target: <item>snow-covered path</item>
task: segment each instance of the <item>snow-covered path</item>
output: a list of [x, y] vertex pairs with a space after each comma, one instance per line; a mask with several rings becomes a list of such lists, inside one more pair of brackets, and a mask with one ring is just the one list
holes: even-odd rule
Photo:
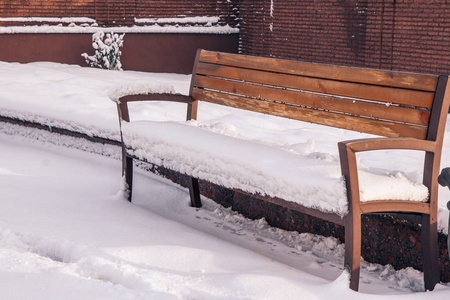
[[[205, 232], [200, 231], [168, 218], [168, 213], [179, 220], [186, 218], [187, 223], [202, 219], [206, 226], [223, 227], [215, 230], [240, 235], [246, 234], [227, 227], [219, 218], [212, 219], [214, 214], [205, 208], [204, 213], [190, 208], [186, 191], [154, 176], [141, 172], [136, 176], [137, 186], [146, 187], [136, 192], [136, 199], [141, 201], [142, 207], [125, 202], [120, 192], [120, 161], [112, 157], [107, 157], [25, 139], [18, 136], [0, 135], [2, 149], [0, 153], [2, 184], [1, 194], [2, 202], [0, 229], [0, 250], [1, 260], [0, 285], [4, 299], [145, 299], [261, 299], [265, 297], [273, 298], [281, 292], [273, 287], [279, 284], [289, 284], [288, 294], [304, 294], [292, 279], [303, 280], [308, 278], [317, 284], [324, 284], [324, 280], [307, 275], [270, 260], [249, 250], [226, 242]], [[147, 184], [138, 184], [145, 179]]]
[[[420, 288], [423, 276], [415, 270], [394, 271], [390, 268], [363, 263], [361, 293], [354, 293], [347, 288], [345, 273], [341, 275], [343, 246], [331, 238], [288, 232], [268, 227], [263, 220], [250, 221], [208, 200], [201, 210], [191, 208], [186, 190], [143, 170], [137, 171], [134, 199], [134, 205], [124, 201], [121, 191], [119, 148], [112, 146], [104, 146], [14, 125], [2, 124], [4, 133], [0, 133], [0, 167], [2, 208], [0, 212], [0, 288], [3, 299], [331, 299], [372, 299], [373, 294], [381, 294], [388, 299], [447, 299], [450, 294], [449, 285], [439, 285], [433, 293], [410, 293]], [[110, 154], [105, 156], [63, 146], [75, 144], [90, 151]]]

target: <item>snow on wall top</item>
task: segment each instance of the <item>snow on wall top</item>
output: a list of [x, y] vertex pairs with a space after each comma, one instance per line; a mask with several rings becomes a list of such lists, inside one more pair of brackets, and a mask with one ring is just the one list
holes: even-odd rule
[[135, 18], [135, 23], [158, 23], [156, 24], [167, 23], [180, 24], [193, 23], [202, 24], [200, 23], [209, 24], [207, 23], [213, 24], [217, 24], [221, 18], [217, 17], [197, 16], [195, 17], [190, 17], [168, 18]]
[[96, 23], [96, 20], [91, 18], [83, 17], [65, 17], [61, 18], [51, 17], [0, 17], [0, 21], [5, 22], [37, 22], [64, 23]]
[[198, 17], [172, 18], [135, 18], [136, 25], [129, 27], [99, 27], [95, 20], [90, 18], [73, 18], [69, 17], [59, 18], [42, 18], [38, 17], [22, 18], [0, 18], [2, 22], [43, 23], [38, 25], [20, 26], [12, 26], [0, 27], [0, 34], [31, 33], [94, 33], [100, 30], [124, 33], [193, 33], [216, 34], [226, 34], [239, 33], [239, 29], [226, 25], [218, 25], [219, 17], [196, 16]]

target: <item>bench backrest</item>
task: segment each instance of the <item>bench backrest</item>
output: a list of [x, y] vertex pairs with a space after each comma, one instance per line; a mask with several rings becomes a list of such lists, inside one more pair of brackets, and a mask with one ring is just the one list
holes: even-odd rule
[[436, 140], [439, 122], [442, 117], [442, 105], [447, 85], [447, 76], [428, 75], [329, 65], [215, 52], [198, 50], [191, 86], [191, 94], [194, 99], [277, 116], [388, 137], [410, 137], [420, 139]]

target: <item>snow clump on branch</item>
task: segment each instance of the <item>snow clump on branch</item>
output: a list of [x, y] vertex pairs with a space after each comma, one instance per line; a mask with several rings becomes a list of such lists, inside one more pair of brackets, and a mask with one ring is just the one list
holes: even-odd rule
[[120, 35], [112, 32], [106, 34], [102, 31], [98, 31], [92, 35], [92, 45], [95, 50], [95, 55], [90, 56], [86, 53], [82, 54], [88, 64], [92, 67], [96, 67], [104, 69], [113, 70], [122, 70], [122, 66], [120, 60], [121, 53], [120, 48], [123, 47], [123, 39], [125, 34]]

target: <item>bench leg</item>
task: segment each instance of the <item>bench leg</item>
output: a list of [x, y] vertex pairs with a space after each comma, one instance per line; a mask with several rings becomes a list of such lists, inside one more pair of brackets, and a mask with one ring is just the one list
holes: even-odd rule
[[132, 194], [133, 176], [133, 160], [132, 158], [125, 155], [123, 155], [122, 168], [122, 175], [125, 179], [126, 185], [126, 196], [127, 200], [131, 202], [132, 198]]
[[431, 223], [429, 215], [422, 215], [422, 228], [421, 233], [423, 257], [423, 266], [425, 289], [428, 290], [433, 290], [436, 284], [440, 282], [440, 276], [438, 251], [437, 238], [438, 240], [437, 231], [437, 222]]
[[199, 186], [198, 179], [192, 177], [188, 177], [188, 186], [190, 194], [191, 204], [192, 207], [201, 207], [202, 205], [200, 197], [200, 191]]
[[345, 253], [344, 266], [350, 275], [350, 289], [358, 292], [359, 286], [360, 269], [361, 249], [361, 216], [359, 215], [352, 218], [347, 218], [345, 225]]

